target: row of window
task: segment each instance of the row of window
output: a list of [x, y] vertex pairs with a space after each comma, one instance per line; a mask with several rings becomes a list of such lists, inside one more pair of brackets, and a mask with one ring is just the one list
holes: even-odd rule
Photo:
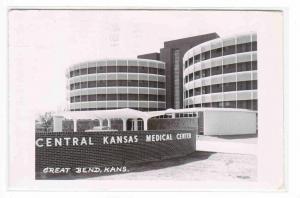
[[208, 107], [225, 108], [235, 108], [246, 109], [257, 110], [257, 101], [256, 99], [254, 100], [246, 100], [228, 101], [217, 102], [207, 103], [202, 103], [195, 104], [185, 105], [185, 108], [202, 107]]
[[233, 54], [247, 52], [252, 51], [256, 51], [257, 49], [257, 42], [255, 41], [256, 42], [252, 42], [235, 45], [223, 47], [215, 49], [198, 54], [192, 57], [185, 61], [185, 68], [198, 62], [222, 56]]
[[244, 62], [232, 64], [218, 66], [210, 68], [197, 71], [186, 76], [185, 77], [185, 83], [189, 82], [190, 81], [195, 80], [206, 77], [223, 74], [239, 72], [248, 71], [257, 70], [257, 61], [247, 61], [249, 62]]
[[82, 75], [98, 73], [145, 73], [154, 74], [165, 75], [165, 70], [160, 68], [147, 67], [139, 66], [97, 66], [99, 67], [94, 67], [78, 69], [73, 71], [70, 71], [70, 77], [72, 77]]
[[104, 101], [123, 100], [144, 101], [160, 101], [165, 102], [165, 95], [161, 95], [143, 94], [96, 94], [92, 95], [86, 95], [76, 96], [70, 97], [70, 99], [71, 103], [78, 102], [97, 101]]
[[[192, 113], [175, 113], [175, 118], [188, 117], [198, 117], [198, 113], [194, 112], [190, 112]], [[153, 117], [153, 119], [165, 119], [172, 118], [172, 115], [170, 114], [166, 114], [162, 115]]]
[[85, 88], [104, 87], [141, 87], [160, 88], [165, 88], [165, 83], [163, 82], [152, 81], [134, 80], [100, 80], [98, 81], [89, 81], [74, 83], [70, 85], [70, 89], [72, 90]]
[[207, 86], [199, 87], [185, 91], [185, 98], [191, 97], [194, 96], [208, 94], [212, 93], [227, 92], [233, 91], [250, 90], [256, 90], [257, 88], [257, 80], [252, 80], [254, 81], [247, 81], [233, 82], [221, 84], [216, 84]]
[[[101, 110], [112, 110], [117, 108], [81, 108], [79, 109], [72, 109], [69, 111], [86, 111]], [[130, 108], [133, 109], [141, 111], [147, 111], [145, 112], [150, 111], [155, 111], [166, 110], [163, 108]]]

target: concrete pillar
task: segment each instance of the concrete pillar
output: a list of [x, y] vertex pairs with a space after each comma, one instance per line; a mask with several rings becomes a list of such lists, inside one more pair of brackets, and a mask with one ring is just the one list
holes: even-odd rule
[[134, 131], [137, 131], [138, 129], [138, 120], [137, 119], [133, 119], [134, 123]]
[[77, 132], [77, 119], [73, 119], [74, 128], [74, 132]]
[[127, 119], [125, 118], [122, 119], [123, 123], [123, 131], [126, 131], [127, 129]]
[[103, 126], [103, 120], [101, 119], [99, 119], [99, 127], [102, 128]]
[[54, 116], [53, 119], [53, 132], [62, 132], [62, 122], [64, 118], [65, 117], [59, 116]]
[[111, 129], [111, 120], [109, 119], [107, 119], [107, 124], [108, 122], [107, 126]]
[[148, 122], [147, 124], [148, 120], [148, 119], [145, 118], [143, 119], [144, 131], [148, 130]]
[[175, 118], [175, 113], [172, 113], [172, 118]]

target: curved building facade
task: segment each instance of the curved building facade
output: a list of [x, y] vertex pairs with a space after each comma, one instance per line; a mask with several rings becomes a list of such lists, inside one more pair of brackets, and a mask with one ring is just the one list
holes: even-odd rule
[[236, 108], [257, 110], [257, 37], [256, 33], [247, 33], [245, 34], [235, 35], [231, 37], [221, 38], [216, 39], [203, 43], [192, 48], [186, 52], [183, 58], [184, 67], [183, 70], [183, 100], [184, 108], [199, 107], [209, 107]]
[[68, 89], [69, 110], [74, 111], [80, 111], [101, 110], [125, 108], [129, 108], [144, 111], [154, 111], [166, 109], [166, 89], [165, 64], [161, 61], [142, 59], [106, 59], [97, 61], [80, 63], [72, 66], [68, 69], [66, 75], [68, 79], [67, 85]]

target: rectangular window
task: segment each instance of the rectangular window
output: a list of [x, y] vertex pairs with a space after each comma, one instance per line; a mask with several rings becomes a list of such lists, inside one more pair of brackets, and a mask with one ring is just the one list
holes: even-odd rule
[[199, 88], [195, 88], [195, 95], [201, 95], [201, 87], [197, 87]]
[[224, 83], [223, 86], [223, 91], [226, 92], [232, 91], [236, 91], [236, 82], [233, 82], [229, 83]]
[[257, 80], [253, 80], [252, 83], [252, 88], [253, 90], [257, 89]]
[[97, 100], [97, 96], [95, 95], [88, 95], [88, 101], [96, 101]]
[[165, 96], [163, 95], [158, 95], [158, 101], [165, 101]]
[[158, 69], [156, 68], [154, 68], [150, 67], [149, 69], [149, 73], [152, 74], [157, 74], [158, 73]]
[[210, 76], [210, 69], [206, 69], [202, 70], [202, 77], [206, 77]]
[[210, 59], [210, 51], [208, 51], [201, 54], [201, 59], [204, 60]]
[[227, 108], [236, 108], [236, 101], [225, 101], [224, 103], [224, 107]]
[[81, 86], [80, 84], [81, 88], [87, 88], [88, 87], [88, 83], [86, 82], [81, 82]]
[[115, 80], [108, 80], [107, 83], [107, 87], [117, 86], [117, 81]]
[[75, 84], [71, 84], [70, 87], [71, 90], [74, 90], [75, 88]]
[[202, 107], [210, 107], [211, 105], [211, 103], [204, 103], [203, 102]]
[[128, 72], [131, 73], [138, 73], [138, 67], [136, 66], [128, 66]]
[[127, 86], [127, 80], [118, 80], [117, 83], [117, 85], [122, 87], [123, 86]]
[[252, 43], [252, 51], [257, 51], [257, 42], [255, 41], [253, 42]]
[[106, 81], [104, 80], [101, 80], [97, 81], [97, 87], [106, 87]]
[[164, 69], [160, 69], [159, 67], [158, 72], [158, 74], [161, 75], [165, 75], [165, 70]]
[[237, 108], [247, 109], [251, 109], [251, 100], [241, 100], [237, 101]]
[[144, 101], [148, 101], [148, 94], [139, 94], [139, 100]]
[[223, 102], [213, 102], [212, 105], [212, 107], [217, 107], [215, 108], [223, 107]]
[[74, 71], [74, 76], [79, 76], [80, 74], [80, 70], [79, 69]]
[[97, 67], [97, 73], [106, 73], [106, 67], [104, 66], [101, 66]]
[[190, 89], [189, 92], [189, 97], [192, 97], [193, 95], [193, 89]]
[[163, 82], [158, 82], [158, 88], [165, 88], [165, 83]]
[[195, 56], [194, 57], [194, 62], [196, 63], [200, 61], [200, 54], [199, 54]]
[[70, 73], [70, 77], [73, 77], [74, 76], [74, 72], [72, 70]]
[[117, 66], [117, 72], [123, 72], [127, 73], [127, 66]]
[[117, 71], [117, 67], [115, 66], [107, 66], [107, 73], [115, 73]]
[[82, 95], [81, 98], [81, 102], [88, 101], [88, 96], [86, 95]]
[[237, 90], [250, 90], [251, 88], [251, 81], [240, 81], [242, 82], [237, 82]]
[[80, 89], [80, 83], [75, 83], [75, 89]]
[[193, 79], [193, 73], [189, 74], [189, 81], [192, 81]]
[[196, 71], [194, 75], [195, 80], [200, 78], [201, 76], [200, 75], [200, 71]]
[[223, 55], [225, 56], [226, 55], [235, 54], [236, 53], [236, 49], [235, 45], [233, 45], [229, 46], [223, 47]]
[[202, 87], [202, 94], [209, 94], [210, 92], [210, 86], [206, 86]]
[[104, 94], [98, 94], [97, 97], [97, 101], [106, 101], [106, 95]]
[[80, 102], [80, 96], [75, 96], [75, 102]]
[[224, 65], [223, 67], [223, 71], [224, 75], [226, 73], [232, 73], [236, 72], [236, 64], [230, 64], [228, 65]]
[[134, 80], [128, 80], [128, 86], [133, 87], [138, 87], [138, 81]]
[[157, 101], [157, 95], [149, 95], [149, 101]]
[[139, 73], [148, 73], [148, 67], [144, 67], [140, 66], [139, 69]]
[[127, 100], [128, 99], [127, 94], [119, 94], [118, 97], [119, 100]]
[[257, 61], [252, 61], [252, 70], [257, 70]]
[[216, 84], [211, 86], [212, 90], [212, 93], [217, 93], [222, 92], [222, 84]]
[[148, 81], [144, 81], [140, 80], [139, 83], [139, 87], [148, 87]]
[[84, 68], [80, 70], [80, 74], [83, 75], [87, 74], [87, 68]]
[[117, 94], [107, 94], [107, 98], [108, 102], [110, 100], [117, 100]]
[[91, 74], [96, 73], [96, 67], [90, 67], [92, 68], [88, 68], [88, 74]]
[[251, 51], [251, 43], [245, 43], [241, 44], [238, 44], [237, 47], [237, 53], [240, 53], [247, 52]]
[[149, 87], [156, 88], [157, 88], [158, 85], [156, 81], [149, 81]]
[[257, 110], [257, 100], [252, 100], [252, 110]]
[[211, 57], [213, 58], [222, 56], [222, 48], [216, 48], [218, 49], [211, 50]]
[[237, 70], [238, 72], [247, 71], [251, 71], [251, 62], [240, 62], [242, 63], [237, 63]]
[[185, 76], [185, 83], [188, 83], [188, 76]]
[[89, 88], [96, 87], [96, 81], [88, 81], [88, 86]]
[[136, 94], [128, 94], [128, 99], [131, 100], [138, 100], [138, 95]]
[[219, 67], [215, 67], [211, 68], [211, 72], [212, 74], [210, 75], [217, 75], [222, 74], [222, 66], [217, 66]]
[[193, 64], [193, 57], [192, 57], [190, 58], [189, 59], [189, 66]]

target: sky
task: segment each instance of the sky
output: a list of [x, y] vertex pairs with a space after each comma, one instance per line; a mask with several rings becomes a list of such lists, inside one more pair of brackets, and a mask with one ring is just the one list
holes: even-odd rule
[[251, 31], [266, 31], [265, 23], [274, 23], [274, 15], [270, 12], [248, 11], [166, 11], [90, 10], [14, 10], [9, 12], [9, 91], [10, 103], [17, 107], [22, 105], [32, 112], [55, 111], [66, 104], [66, 69], [71, 65], [81, 62], [109, 58], [134, 58], [138, 55], [153, 52], [158, 52], [163, 46], [164, 41], [199, 35], [214, 32], [218, 33], [221, 37]]

